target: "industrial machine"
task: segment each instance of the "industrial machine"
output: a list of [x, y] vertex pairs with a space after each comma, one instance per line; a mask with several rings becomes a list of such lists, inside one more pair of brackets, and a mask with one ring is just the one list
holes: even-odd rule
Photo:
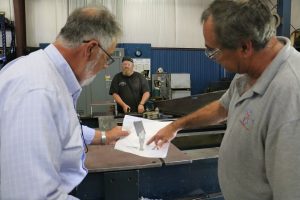
[[155, 73], [157, 74], [152, 74], [152, 98], [160, 100], [166, 100], [179, 98], [189, 96], [191, 95], [191, 87], [190, 74], [188, 73], [170, 73], [172, 74], [164, 73]]

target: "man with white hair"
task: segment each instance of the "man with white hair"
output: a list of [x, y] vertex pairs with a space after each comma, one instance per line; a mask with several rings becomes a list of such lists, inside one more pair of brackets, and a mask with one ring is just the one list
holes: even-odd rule
[[97, 8], [83, 8], [75, 10], [68, 18], [67, 22], [58, 35], [55, 42], [44, 49], [37, 51], [8, 63], [0, 72], [0, 108], [1, 112], [0, 125], [0, 161], [1, 165], [0, 178], [0, 199], [76, 199], [68, 194], [83, 180], [88, 171], [84, 166], [86, 144], [107, 144], [114, 141], [120, 137], [128, 135], [121, 127], [116, 127], [106, 133], [102, 133], [81, 125], [75, 109], [77, 100], [82, 90], [82, 86], [89, 84], [99, 71], [103, 70], [114, 61], [111, 55], [116, 47], [117, 41], [121, 33], [119, 26], [114, 17], [106, 8], [101, 7]]

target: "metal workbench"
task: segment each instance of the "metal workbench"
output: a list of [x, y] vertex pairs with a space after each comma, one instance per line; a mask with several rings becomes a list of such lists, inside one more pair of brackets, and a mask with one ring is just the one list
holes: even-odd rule
[[165, 159], [151, 158], [146, 158], [123, 152], [114, 149], [113, 145], [107, 145], [103, 146], [97, 145], [89, 145], [86, 162], [86, 166], [89, 172], [87, 176], [77, 188], [74, 194], [78, 198], [86, 200], [99, 200], [103, 199], [108, 200], [133, 200], [145, 197], [152, 199], [192, 199], [192, 197], [197, 197], [197, 199], [222, 199], [217, 177], [217, 158], [218, 148], [214, 148], [197, 150], [181, 151], [171, 143], [168, 155]]
[[[167, 157], [164, 159], [146, 158], [116, 150], [113, 145], [101, 146], [91, 145], [87, 154], [86, 165], [89, 171], [88, 175], [76, 189], [75, 194], [78, 198], [86, 200], [136, 200], [142, 197], [153, 199], [176, 200], [206, 199], [223, 200], [217, 176], [217, 170], [218, 148], [221, 142], [226, 128], [226, 123], [214, 126], [204, 127], [200, 129], [179, 131], [170, 146]], [[225, 92], [223, 91], [217, 92], [168, 101], [157, 102], [157, 105], [164, 114], [169, 114], [181, 116], [207, 104], [207, 103], [217, 99]], [[98, 127], [98, 118], [81, 118], [84, 124], [94, 128]], [[121, 126], [123, 119], [116, 117], [115, 120]]]

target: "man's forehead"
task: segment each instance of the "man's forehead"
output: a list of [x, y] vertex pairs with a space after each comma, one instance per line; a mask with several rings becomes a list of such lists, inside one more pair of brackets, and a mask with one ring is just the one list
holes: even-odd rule
[[128, 61], [123, 61], [122, 64], [134, 64], [132, 62]]
[[203, 23], [203, 34], [205, 41], [205, 47], [211, 49], [216, 48], [218, 44], [215, 33], [214, 25], [212, 16], [209, 16], [207, 20]]

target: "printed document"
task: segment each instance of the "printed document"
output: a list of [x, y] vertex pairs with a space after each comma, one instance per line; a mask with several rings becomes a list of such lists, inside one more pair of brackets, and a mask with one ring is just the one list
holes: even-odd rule
[[125, 137], [118, 140], [115, 145], [115, 149], [134, 154], [145, 157], [156, 158], [166, 158], [169, 147], [169, 143], [164, 144], [161, 148], [157, 148], [154, 143], [154, 142], [146, 146], [147, 141], [153, 136], [162, 128], [172, 122], [163, 122], [151, 120], [133, 116], [125, 115], [123, 122], [123, 128], [121, 129], [128, 131], [129, 135]]

